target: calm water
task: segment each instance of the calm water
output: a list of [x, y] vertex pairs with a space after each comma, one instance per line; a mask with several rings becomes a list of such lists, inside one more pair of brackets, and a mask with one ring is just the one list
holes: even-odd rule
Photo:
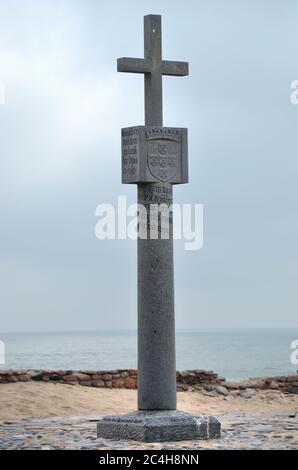
[[[218, 330], [178, 331], [176, 343], [177, 347], [177, 369], [189, 369], [194, 368], [211, 369], [231, 380], [258, 376], [283, 374], [295, 371], [298, 367], [291, 364], [290, 359], [291, 352], [290, 345], [292, 341], [298, 339], [298, 329], [285, 330]], [[123, 368], [131, 368], [136, 367], [136, 332], [84, 332], [82, 333], [37, 333], [15, 334], [0, 334], [0, 340], [4, 341], [6, 353], [6, 363], [2, 368], [100, 369]]]

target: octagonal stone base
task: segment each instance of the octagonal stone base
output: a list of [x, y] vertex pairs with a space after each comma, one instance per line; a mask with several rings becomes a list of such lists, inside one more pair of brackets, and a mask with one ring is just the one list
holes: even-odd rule
[[97, 437], [120, 440], [131, 440], [147, 442], [159, 442], [216, 438], [220, 437], [220, 430], [221, 424], [215, 417], [203, 415], [195, 415], [188, 413], [174, 410], [172, 411], [167, 410], [165, 411], [137, 411], [124, 415], [107, 416], [101, 419], [97, 424]]

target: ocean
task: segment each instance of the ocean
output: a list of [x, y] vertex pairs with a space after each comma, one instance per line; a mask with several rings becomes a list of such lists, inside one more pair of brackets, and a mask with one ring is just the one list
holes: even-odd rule
[[[178, 331], [176, 337], [177, 363], [177, 369], [204, 369], [213, 370], [229, 380], [236, 380], [269, 375], [280, 375], [294, 372], [298, 369], [298, 365], [291, 364], [291, 344], [294, 340], [298, 340], [298, 328], [296, 329], [223, 329]], [[5, 363], [0, 368], [70, 369], [79, 370], [99, 370], [137, 367], [137, 343], [135, 331], [107, 331], [103, 332], [21, 333], [10, 333], [0, 334], [0, 339], [5, 345]]]

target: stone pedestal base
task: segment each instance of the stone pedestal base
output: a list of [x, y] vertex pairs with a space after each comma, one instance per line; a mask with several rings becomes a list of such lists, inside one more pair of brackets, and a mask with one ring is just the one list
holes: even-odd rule
[[216, 438], [220, 437], [220, 423], [215, 417], [202, 415], [195, 415], [179, 411], [167, 411], [138, 411], [123, 415], [107, 416], [101, 419], [97, 424], [97, 437], [120, 440], [131, 440], [147, 442], [159, 442]]

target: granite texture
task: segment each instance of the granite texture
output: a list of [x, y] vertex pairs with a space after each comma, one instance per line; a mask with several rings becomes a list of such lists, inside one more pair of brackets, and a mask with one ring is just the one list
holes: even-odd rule
[[195, 415], [179, 411], [137, 411], [125, 415], [109, 416], [102, 418], [97, 425], [97, 434], [98, 438], [103, 438], [125, 440], [132, 440], [144, 442], [160, 442], [216, 438], [220, 437], [220, 422], [214, 417], [202, 415]]

